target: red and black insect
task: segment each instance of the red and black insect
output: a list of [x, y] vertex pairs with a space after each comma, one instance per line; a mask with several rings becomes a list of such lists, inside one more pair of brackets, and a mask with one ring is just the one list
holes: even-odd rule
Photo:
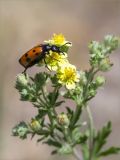
[[44, 60], [44, 61], [46, 65], [45, 58], [47, 53], [48, 55], [50, 50], [54, 52], [57, 52], [58, 54], [62, 53], [64, 54], [61, 50], [60, 52], [60, 47], [59, 47], [55, 45], [43, 44], [39, 44], [41, 45], [38, 45], [34, 47], [24, 54], [19, 60], [20, 64], [25, 68], [24, 73], [25, 73], [28, 68], [33, 66], [34, 65], [38, 63], [42, 60]]

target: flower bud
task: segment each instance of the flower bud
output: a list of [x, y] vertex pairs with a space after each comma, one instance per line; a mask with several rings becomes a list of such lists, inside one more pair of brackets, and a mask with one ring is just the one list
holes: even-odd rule
[[97, 76], [96, 81], [95, 79], [96, 84], [98, 87], [104, 85], [105, 83], [105, 78], [102, 76]]
[[63, 113], [62, 113], [58, 115], [58, 123], [61, 125], [68, 126], [69, 124], [70, 123], [67, 115]]
[[32, 119], [30, 125], [31, 129], [35, 131], [37, 131], [41, 129], [41, 126], [39, 121], [35, 119]]
[[105, 57], [107, 58], [102, 59], [100, 63], [99, 68], [101, 71], [105, 71], [104, 72], [109, 70], [113, 64], [111, 63], [109, 57]]
[[117, 48], [119, 47], [120, 43], [120, 37], [112, 36], [114, 35], [108, 35], [106, 36], [105, 37], [104, 42], [106, 46], [109, 46], [109, 52], [111, 52]]
[[25, 139], [27, 137], [28, 129], [28, 128], [25, 122], [20, 122], [19, 124], [15, 126], [12, 130], [13, 136], [18, 136], [22, 139]]
[[27, 89], [23, 89], [21, 92], [22, 97], [23, 96], [27, 96], [28, 94], [28, 93]]
[[89, 94], [90, 97], [94, 97], [96, 95], [97, 91], [94, 89], [90, 89]]
[[17, 83], [21, 84], [19, 85], [27, 86], [28, 82], [28, 75], [22, 74], [18, 74], [17, 77]]

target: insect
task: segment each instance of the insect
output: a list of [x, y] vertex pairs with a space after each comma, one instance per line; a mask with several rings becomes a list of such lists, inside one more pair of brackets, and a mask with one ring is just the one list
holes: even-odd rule
[[25, 73], [28, 68], [31, 67], [36, 64], [42, 60], [44, 60], [44, 61], [46, 65], [45, 58], [47, 53], [48, 55], [50, 50], [54, 52], [57, 52], [58, 54], [62, 53], [64, 54], [61, 50], [60, 52], [60, 47], [59, 47], [55, 45], [43, 44], [39, 44], [41, 45], [38, 45], [34, 47], [27, 52], [23, 55], [22, 56], [19, 60], [20, 64], [26, 69], [22, 72]]

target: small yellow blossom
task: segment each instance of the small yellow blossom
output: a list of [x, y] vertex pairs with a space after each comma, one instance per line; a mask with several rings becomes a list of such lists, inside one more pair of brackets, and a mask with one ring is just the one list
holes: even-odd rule
[[55, 52], [49, 51], [49, 53], [46, 57], [45, 59], [47, 66], [50, 70], [57, 71], [60, 66], [66, 63], [68, 63], [67, 56], [67, 54], [66, 53], [62, 54], [59, 54]]
[[43, 41], [52, 45], [62, 46], [62, 45], [66, 44], [66, 46], [71, 46], [71, 43], [67, 41], [66, 40], [63, 34], [53, 34], [53, 36], [50, 40], [46, 41]]
[[56, 35], [58, 34], [53, 34], [52, 40], [53, 42], [53, 44], [58, 45], [64, 45], [66, 42], [65, 38], [63, 34], [60, 34]]
[[67, 89], [75, 89], [76, 83], [77, 82], [79, 82], [80, 75], [79, 74], [77, 71], [75, 66], [71, 64], [67, 63], [63, 65], [62, 65], [59, 69], [57, 73], [58, 82], [61, 84], [65, 85]]

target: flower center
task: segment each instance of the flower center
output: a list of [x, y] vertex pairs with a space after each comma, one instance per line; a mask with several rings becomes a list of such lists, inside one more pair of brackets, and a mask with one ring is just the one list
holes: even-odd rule
[[65, 39], [63, 35], [61, 34], [58, 35], [54, 34], [53, 40], [55, 44], [63, 44], [65, 41]]
[[75, 75], [74, 72], [75, 74], [75, 70], [71, 69], [73, 70], [71, 70], [67, 68], [66, 67], [64, 74], [65, 75], [64, 78], [65, 81], [72, 81], [74, 79]]

